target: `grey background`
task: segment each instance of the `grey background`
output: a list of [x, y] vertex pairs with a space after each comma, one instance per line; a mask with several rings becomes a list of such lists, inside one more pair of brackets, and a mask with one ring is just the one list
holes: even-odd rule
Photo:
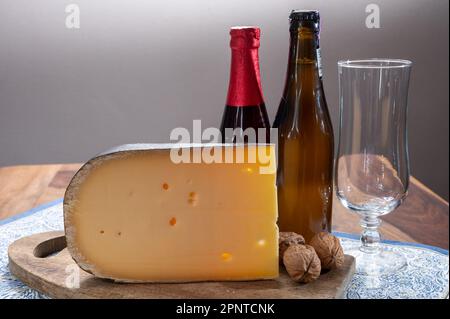
[[[0, 0], [0, 166], [35, 163], [80, 162], [113, 145], [130, 142], [167, 142], [172, 128], [179, 126], [192, 128], [192, 119], [202, 119], [203, 126], [217, 126], [222, 114], [228, 83], [229, 64], [228, 27], [235, 25], [259, 25], [262, 29], [260, 56], [264, 92], [269, 114], [272, 122], [278, 105], [285, 77], [288, 48], [288, 15], [291, 8], [320, 9], [322, 17], [321, 43], [325, 78], [325, 89], [335, 129], [337, 125], [338, 107], [336, 61], [343, 58], [389, 57], [411, 59], [414, 65], [410, 87], [409, 131], [412, 174], [448, 200], [449, 132], [448, 128], [449, 108], [448, 90], [449, 24], [447, 0], [313, 0], [294, 1], [230, 0], [155, 1], [133, 0], [38, 0]], [[77, 2], [81, 11], [81, 30], [65, 29], [65, 5]], [[381, 29], [365, 28], [365, 6], [370, 3], [379, 4], [381, 11]]]

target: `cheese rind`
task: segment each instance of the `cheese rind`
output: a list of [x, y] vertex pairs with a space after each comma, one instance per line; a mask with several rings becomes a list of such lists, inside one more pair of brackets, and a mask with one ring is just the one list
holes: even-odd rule
[[[68, 250], [81, 268], [99, 277], [126, 282], [178, 282], [224, 280], [251, 280], [276, 278], [278, 274], [278, 238], [275, 175], [275, 154], [273, 145], [222, 146], [222, 151], [236, 155], [263, 148], [271, 155], [269, 168], [258, 160], [254, 163], [187, 163], [175, 164], [170, 159], [170, 146], [153, 144], [149, 145], [137, 144], [123, 146], [91, 159], [76, 174], [68, 186], [64, 200], [64, 220]], [[191, 151], [202, 146], [183, 146]], [[265, 166], [265, 174], [260, 173], [261, 166]]]

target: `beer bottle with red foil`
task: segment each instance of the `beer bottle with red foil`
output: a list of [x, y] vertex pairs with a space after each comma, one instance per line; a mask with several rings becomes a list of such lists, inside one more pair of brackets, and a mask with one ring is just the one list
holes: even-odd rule
[[[231, 39], [230, 43], [231, 51], [231, 68], [227, 100], [221, 124], [222, 141], [227, 143], [246, 142], [251, 142], [268, 143], [270, 138], [270, 125], [263, 97], [260, 75], [258, 49], [260, 45], [260, 29], [257, 27], [233, 27], [230, 31]], [[258, 140], [258, 131], [259, 127], [265, 129], [265, 135], [260, 134]], [[247, 135], [246, 133], [248, 128], [254, 129], [254, 135]], [[226, 134], [234, 130], [234, 135]], [[250, 140], [254, 136], [256, 141]]]
[[278, 129], [278, 168], [277, 177], [279, 225], [281, 231], [292, 231], [302, 234], [307, 241], [315, 234], [324, 230], [331, 231], [333, 161], [334, 155], [334, 141], [332, 125], [323, 88], [319, 46], [319, 11], [293, 11], [290, 16], [290, 47], [285, 87], [278, 111], [273, 126]]

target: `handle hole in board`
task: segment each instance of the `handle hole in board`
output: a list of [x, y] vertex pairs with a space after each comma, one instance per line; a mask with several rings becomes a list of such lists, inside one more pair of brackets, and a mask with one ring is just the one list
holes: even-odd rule
[[66, 244], [66, 240], [65, 236], [61, 236], [59, 237], [53, 238], [40, 243], [34, 248], [33, 255], [38, 258], [45, 258], [53, 256], [63, 250], [67, 246]]

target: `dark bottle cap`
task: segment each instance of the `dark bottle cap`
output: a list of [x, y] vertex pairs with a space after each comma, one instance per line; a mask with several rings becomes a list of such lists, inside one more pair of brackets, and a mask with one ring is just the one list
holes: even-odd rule
[[289, 17], [291, 21], [305, 21], [320, 22], [320, 15], [318, 10], [292, 10], [290, 15]]
[[319, 11], [315, 10], [292, 10], [289, 17], [290, 21], [290, 31], [297, 31], [301, 27], [305, 27], [309, 29], [313, 29], [317, 33], [319, 32], [320, 24], [320, 16]]

